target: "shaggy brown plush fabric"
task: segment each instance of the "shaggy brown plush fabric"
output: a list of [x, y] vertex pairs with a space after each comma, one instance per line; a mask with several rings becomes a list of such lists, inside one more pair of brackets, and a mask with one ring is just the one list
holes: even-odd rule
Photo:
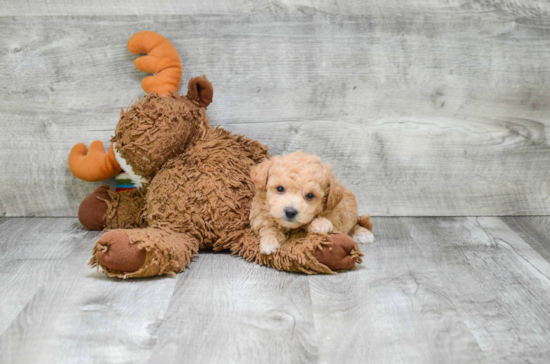
[[[267, 153], [267, 148], [259, 143], [241, 136], [236, 136], [221, 128], [212, 128], [204, 124], [199, 135], [182, 155], [167, 162], [151, 183], [147, 196], [147, 218], [151, 227], [160, 228], [168, 228], [173, 231], [190, 234], [198, 239], [201, 248], [213, 248], [219, 251], [226, 241], [233, 239], [233, 235], [246, 229], [249, 223], [248, 219], [254, 186], [246, 176], [249, 169], [264, 159]], [[167, 200], [166, 196], [178, 196]]]
[[89, 151], [83, 143], [74, 147], [69, 158], [70, 169], [77, 177], [87, 180], [112, 177], [120, 168], [118, 162], [142, 189], [117, 194], [104, 185], [82, 202], [79, 213], [83, 225], [93, 229], [105, 228], [110, 229], [96, 242], [90, 264], [95, 267], [101, 266], [107, 275], [122, 278], [146, 277], [180, 272], [188, 265], [200, 249], [229, 250], [251, 261], [283, 270], [310, 273], [330, 273], [342, 269], [352, 269], [362, 255], [350, 236], [314, 235], [297, 232], [276, 252], [268, 257], [259, 253], [259, 238], [254, 235], [249, 226], [250, 207], [255, 189], [248, 170], [269, 156], [265, 146], [255, 141], [209, 125], [205, 109], [213, 100], [213, 87], [206, 77], [196, 77], [189, 80], [187, 97], [176, 94], [181, 81], [181, 62], [175, 47], [164, 37], [154, 32], [144, 31], [133, 35], [127, 45], [132, 53], [149, 55], [136, 59], [135, 64], [138, 69], [155, 74], [144, 79], [142, 85], [149, 94], [122, 112], [109, 152], [105, 153], [102, 142], [93, 142]]
[[361, 253], [353, 240], [348, 236], [316, 235], [297, 232], [274, 254], [268, 256], [260, 254], [258, 237], [251, 231], [249, 224], [250, 207], [255, 189], [249, 174], [249, 169], [269, 156], [266, 147], [258, 142], [209, 124], [203, 108], [187, 98], [173, 94], [164, 98], [152, 94], [144, 97], [122, 114], [113, 139], [117, 149], [132, 169], [150, 181], [143, 189], [121, 193], [107, 190], [108, 198], [101, 199], [108, 207], [97, 211], [104, 211], [105, 228], [114, 229], [97, 241], [90, 264], [103, 267], [105, 273], [110, 276], [128, 278], [177, 273], [185, 269], [199, 249], [229, 250], [249, 261], [283, 270], [307, 273], [330, 273], [342, 269], [352, 269], [357, 262], [361, 262]]
[[[115, 230], [108, 232], [97, 241], [92, 253], [93, 257], [90, 261], [91, 267], [102, 266], [105, 273], [109, 276], [124, 278], [134, 278], [168, 274], [173, 275], [184, 270], [191, 262], [193, 256], [198, 254], [198, 243], [192, 236], [150, 228], [145, 229]], [[106, 255], [118, 244], [124, 247], [118, 251], [112, 252], [110, 256]], [[129, 265], [132, 269], [119, 269], [122, 264]], [[128, 241], [135, 249], [128, 248]]]
[[[284, 244], [274, 253], [266, 255], [260, 253], [259, 238], [250, 231], [246, 231], [241, 238], [234, 240], [226, 246], [233, 254], [237, 254], [249, 261], [275, 268], [280, 270], [310, 274], [317, 274], [321, 273], [332, 274], [339, 270], [349, 270], [354, 268], [356, 263], [361, 263], [363, 254], [350, 236], [339, 234], [341, 239], [331, 239], [335, 235], [318, 234], [308, 234], [304, 232], [293, 233]], [[318, 251], [324, 251], [324, 254], [318, 255]]]
[[115, 130], [115, 135], [111, 141], [116, 143], [115, 148], [120, 154], [133, 168], [136, 173], [149, 181], [167, 160], [183, 152], [196, 133], [195, 124], [202, 124], [207, 121], [204, 109], [200, 109], [185, 97], [172, 93], [168, 96], [162, 97], [153, 94], [146, 96], [121, 113], [121, 118]]
[[[229, 250], [249, 261], [283, 270], [307, 273], [332, 273], [337, 270], [352, 269], [357, 262], [361, 262], [361, 253], [353, 240], [348, 236], [296, 233], [274, 254], [268, 256], [260, 254], [258, 237], [251, 231], [249, 224], [250, 207], [255, 189], [249, 174], [249, 169], [269, 156], [265, 146], [253, 140], [210, 125], [204, 111], [196, 102], [174, 94], [163, 98], [152, 94], [144, 97], [122, 114], [113, 139], [116, 148], [136, 174], [146, 177], [149, 183], [139, 190], [119, 193], [103, 188], [100, 199], [94, 195], [94, 204], [90, 203], [90, 197], [83, 202], [82, 210], [98, 221], [105, 221], [104, 228], [113, 229], [97, 241], [90, 264], [103, 267], [105, 273], [110, 276], [128, 278], [177, 273], [185, 269], [199, 249]], [[107, 207], [98, 205], [95, 201], [101, 201]], [[370, 220], [362, 219], [367, 226]]]
[[105, 229], [123, 229], [142, 228], [147, 226], [147, 222], [145, 218], [145, 204], [146, 188], [128, 191], [121, 193], [117, 193], [109, 189], [108, 192], [109, 198], [106, 202], [108, 207], [105, 213]]
[[[123, 278], [136, 278], [167, 274], [174, 275], [189, 265], [194, 255], [198, 255], [199, 242], [191, 236], [154, 229], [139, 229], [135, 230], [116, 230], [105, 233], [97, 242], [92, 252], [93, 256], [89, 263], [93, 267], [101, 267], [108, 276]], [[276, 253], [268, 256], [260, 253], [258, 238], [249, 230], [241, 233], [224, 247], [248, 261], [285, 271], [312, 274], [333, 274], [337, 271], [354, 269], [356, 263], [361, 263], [362, 254], [357, 245], [349, 236], [340, 234], [334, 235], [309, 235], [301, 232], [291, 236], [286, 243], [281, 246]]]

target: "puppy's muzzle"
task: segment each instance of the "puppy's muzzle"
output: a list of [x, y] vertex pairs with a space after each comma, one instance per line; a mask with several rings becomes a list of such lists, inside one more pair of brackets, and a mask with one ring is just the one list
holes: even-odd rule
[[284, 212], [287, 219], [290, 220], [294, 219], [298, 213], [299, 212], [295, 209], [291, 207], [288, 207], [284, 209]]

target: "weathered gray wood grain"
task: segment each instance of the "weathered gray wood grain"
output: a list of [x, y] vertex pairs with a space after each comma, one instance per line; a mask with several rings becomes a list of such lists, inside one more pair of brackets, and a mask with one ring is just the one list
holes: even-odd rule
[[87, 265], [93, 244], [99, 233], [87, 231], [80, 227], [76, 218], [66, 219], [6, 219], [0, 227], [8, 238], [7, 245], [2, 241], [0, 248], [5, 254], [2, 258], [1, 307], [6, 316], [0, 317], [0, 363], [16, 363], [52, 362], [61, 363], [90, 362], [120, 363], [146, 361], [156, 339], [156, 329], [162, 320], [175, 285], [176, 279], [148, 279], [125, 282], [107, 278], [102, 274], [97, 274]]
[[19, 218], [15, 219], [0, 219], [0, 334], [4, 331], [41, 287], [53, 277], [59, 274], [64, 259], [78, 246], [84, 241], [92, 239], [97, 233], [87, 231], [81, 227], [77, 219], [65, 219], [43, 218], [39, 219], [27, 218]]
[[223, 363], [318, 363], [317, 338], [313, 318], [308, 276], [286, 273], [248, 263], [242, 259], [225, 254], [204, 253], [200, 256], [190, 270], [180, 275], [165, 318], [158, 331], [158, 340], [151, 356], [150, 363]]
[[419, 219], [402, 219], [407, 226], [413, 239], [426, 257], [437, 264], [442, 284], [450, 295], [450, 299], [457, 308], [465, 322], [476, 338], [479, 345], [489, 362], [510, 363], [526, 362], [535, 363], [547, 363], [550, 357], [548, 347], [550, 327], [550, 284], [549, 276], [550, 263], [541, 256], [519, 237], [499, 218], [459, 218]]
[[150, 1], [138, 0], [110, 1], [106, 0], [84, 1], [77, 1], [65, 0], [53, 2], [42, 0], [38, 1], [26, 0], [19, 1], [15, 0], [1, 0], [0, 5], [0, 16], [41, 15], [79, 15], [83, 16], [96, 15], [151, 15], [155, 14], [174, 15], [250, 14], [265, 12], [275, 12], [271, 0], [203, 0], [199, 1], [183, 0]]
[[529, 244], [524, 240], [500, 218], [492, 217], [477, 217], [476, 219], [479, 224], [489, 236], [495, 244], [499, 244], [503, 247], [511, 250], [521, 262], [525, 264], [527, 269], [533, 269], [533, 276], [541, 280], [545, 284], [550, 282], [550, 262], [541, 255]]
[[464, 363], [547, 363], [550, 356], [548, 346], [550, 327], [550, 263], [531, 246], [534, 241], [546, 244], [535, 235], [528, 236], [530, 245], [510, 228], [512, 219], [548, 230], [548, 221], [531, 218], [476, 218], [374, 218], [377, 244], [362, 247], [365, 254], [364, 263], [356, 270], [334, 276], [310, 276], [280, 272], [252, 264], [224, 253], [204, 253], [194, 261], [190, 269], [174, 278], [165, 277], [152, 279], [121, 281], [96, 274], [86, 265], [93, 242], [100, 233], [84, 231], [74, 218], [0, 218], [0, 363], [53, 362], [57, 363], [98, 362], [104, 363], [191, 362], [285, 363], [289, 362]]
[[273, 6], [277, 11], [282, 12], [314, 14], [319, 13], [356, 15], [361, 14], [377, 14], [383, 16], [387, 14], [414, 13], [433, 14], [449, 12], [460, 13], [496, 12], [498, 11], [511, 12], [525, 16], [537, 17], [550, 12], [550, 5], [543, 0], [496, 0], [492, 1], [474, 0], [448, 0], [444, 1], [432, 0], [415, 0], [411, 1], [389, 0], [325, 0], [321, 1], [315, 0], [272, 0]]
[[445, 1], [431, 0], [402, 1], [396, 0], [239, 0], [204, 0], [200, 1], [182, 0], [149, 1], [145, 0], [121, 0], [109, 1], [105, 0], [81, 1], [59, 0], [61, 1], [1, 0], [0, 5], [0, 16], [41, 15], [140, 15], [163, 14], [167, 15], [242, 14], [268, 13], [358, 15], [375, 14], [382, 15], [400, 13], [440, 13], [449, 12], [462, 13], [495, 12], [500, 11], [509, 12], [528, 17], [538, 17], [550, 13], [550, 6], [545, 0], [495, 0], [491, 1], [475, 0], [449, 0]]
[[434, 257], [426, 257], [409, 231], [411, 222], [392, 218], [378, 218], [374, 220], [377, 244], [361, 247], [365, 255], [364, 262], [357, 270], [334, 276], [316, 276], [310, 278], [315, 326], [319, 336], [319, 355], [323, 363], [358, 363], [367, 361], [374, 363], [466, 363], [485, 362], [486, 358], [452, 300], [452, 291], [440, 278], [439, 267]]
[[215, 86], [215, 100], [208, 111], [212, 124], [222, 125], [267, 143], [274, 154], [300, 149], [318, 154], [334, 165], [337, 177], [357, 193], [362, 212], [377, 215], [520, 215], [549, 213], [550, 161], [546, 131], [550, 118], [547, 96], [550, 92], [550, 17], [545, 16], [543, 2], [533, 3], [532, 11], [540, 10], [540, 17], [528, 17], [512, 12], [478, 12], [488, 7], [523, 8], [519, 2], [508, 1], [490, 6], [477, 2], [452, 3], [466, 12], [387, 13], [383, 16], [263, 14], [253, 16], [236, 14], [199, 16], [3, 17], [0, 23], [0, 93], [0, 120], [4, 129], [0, 137], [0, 213], [6, 215], [75, 216], [79, 202], [95, 187], [71, 176], [65, 164], [69, 150], [76, 142], [108, 141], [117, 122], [120, 107], [126, 107], [143, 93], [138, 86], [143, 75], [133, 69], [132, 57], [125, 48], [126, 40], [136, 31], [147, 29], [157, 30], [172, 40], [181, 53], [185, 78], [205, 73]]
[[505, 217], [501, 218], [510, 228], [544, 258], [548, 261], [550, 261], [550, 216], [530, 216], [528, 217]]

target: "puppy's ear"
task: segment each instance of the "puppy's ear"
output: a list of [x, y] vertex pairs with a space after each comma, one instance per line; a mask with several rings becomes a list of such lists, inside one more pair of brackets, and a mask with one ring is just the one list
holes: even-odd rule
[[326, 206], [326, 210], [331, 210], [335, 208], [342, 200], [344, 196], [344, 190], [342, 185], [335, 178], [332, 173], [332, 168], [329, 164], [325, 164], [325, 170], [326, 178], [328, 178], [329, 182], [328, 192]]
[[253, 182], [258, 192], [265, 191], [266, 189], [268, 179], [269, 175], [269, 170], [273, 163], [273, 159], [266, 159], [261, 163], [252, 167], [250, 171], [250, 175]]
[[343, 186], [332, 176], [329, 183], [329, 189], [326, 208], [328, 210], [332, 210], [342, 201], [344, 194]]

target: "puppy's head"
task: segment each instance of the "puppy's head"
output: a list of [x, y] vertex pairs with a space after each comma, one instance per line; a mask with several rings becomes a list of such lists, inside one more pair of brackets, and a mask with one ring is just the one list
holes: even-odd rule
[[332, 175], [332, 167], [328, 164], [322, 164], [320, 159], [316, 156], [298, 151], [282, 157], [275, 157], [252, 168], [251, 177], [256, 187], [258, 194], [265, 193], [269, 213], [281, 226], [289, 228], [297, 228], [308, 223], [314, 218], [324, 211], [333, 209], [343, 199], [343, 188]]

